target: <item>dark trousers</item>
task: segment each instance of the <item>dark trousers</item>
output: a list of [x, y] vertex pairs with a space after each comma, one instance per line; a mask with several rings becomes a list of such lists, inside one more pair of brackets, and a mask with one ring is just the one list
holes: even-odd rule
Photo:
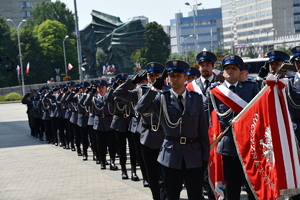
[[100, 161], [105, 164], [106, 158], [107, 146], [108, 148], [110, 158], [110, 162], [114, 163], [115, 162], [116, 148], [115, 148], [117, 140], [116, 141], [115, 131], [113, 130], [109, 130], [111, 131], [96, 131], [97, 145], [97, 150], [99, 157]]
[[143, 155], [146, 170], [148, 177], [149, 184], [153, 199], [156, 200], [165, 200], [166, 196], [164, 190], [163, 179], [162, 166], [157, 160], [158, 155], [159, 153], [159, 149], [152, 149], [144, 145], [141, 145], [141, 151]]
[[41, 118], [34, 118], [35, 122], [35, 132], [36, 136], [37, 136], [41, 139], [43, 138], [43, 134], [45, 130], [45, 127], [43, 122]]
[[81, 136], [81, 139], [83, 151], [83, 155], [87, 156], [87, 150], [89, 145], [88, 136], [88, 128], [86, 127], [79, 127], [80, 132]]
[[90, 134], [89, 133], [90, 138], [89, 136], [91, 148], [93, 152], [94, 156], [95, 154], [98, 160], [99, 158], [99, 156], [97, 154], [97, 142], [95, 130], [93, 129], [93, 125], [89, 125], [87, 126]]
[[226, 183], [225, 190], [225, 199], [228, 200], [238, 200], [240, 199], [241, 187], [243, 182], [244, 174], [242, 167], [242, 166], [238, 157], [239, 156], [227, 156], [223, 155], [222, 157], [224, 174], [224, 178]]
[[58, 137], [57, 133], [58, 129], [57, 122], [58, 124], [57, 120], [58, 122], [58, 118], [54, 117], [52, 117], [51, 120], [52, 130], [54, 143], [58, 143]]
[[79, 126], [77, 124], [73, 124], [72, 122], [73, 132], [75, 137], [75, 141], [78, 154], [79, 153], [81, 153], [81, 145], [80, 147], [81, 143], [81, 135], [79, 130]]
[[66, 138], [66, 143], [67, 141], [69, 145], [69, 143], [71, 144], [71, 148], [74, 148], [74, 132], [72, 123], [68, 120], [67, 119], [68, 134], [68, 136], [70, 137]]
[[202, 198], [202, 187], [204, 175], [204, 171], [202, 167], [196, 168], [187, 169], [185, 165], [184, 160], [181, 169], [176, 169], [170, 168], [163, 166], [164, 185], [166, 194], [168, 199], [169, 200], [179, 200], [180, 198], [180, 193], [182, 189], [183, 180], [187, 191], [188, 199], [193, 200], [201, 200]]
[[51, 142], [53, 142], [53, 135], [51, 123], [51, 120], [43, 120], [44, 122], [45, 129], [46, 141], [50, 143]]
[[136, 156], [139, 163], [143, 178], [143, 180], [147, 180], [148, 182], [148, 176], [146, 170], [144, 161], [143, 156], [141, 152], [141, 151], [140, 134], [138, 133], [133, 133], [134, 144], [136, 152]]
[[60, 142], [62, 146], [66, 146], [65, 137], [65, 132], [67, 121], [66, 119], [59, 118], [57, 121], [58, 125], [59, 135]]
[[127, 138], [129, 149], [130, 155], [130, 159], [131, 165], [135, 172], [136, 164], [136, 155], [133, 138], [132, 133], [128, 131], [126, 132], [120, 132], [116, 131], [117, 141], [119, 153], [120, 163], [122, 170], [126, 170], [126, 163], [127, 159], [126, 152], [126, 140]]

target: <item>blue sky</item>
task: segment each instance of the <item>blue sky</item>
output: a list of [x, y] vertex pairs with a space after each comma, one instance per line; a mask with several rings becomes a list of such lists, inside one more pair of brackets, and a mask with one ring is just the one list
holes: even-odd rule
[[[78, 16], [79, 18], [79, 29], [81, 30], [90, 23], [92, 18], [90, 14], [93, 9], [102, 12], [119, 17], [120, 17], [121, 21], [126, 22], [130, 18], [136, 16], [144, 16], [148, 18], [150, 22], [155, 21], [159, 24], [164, 25], [168, 25], [171, 19], [175, 19], [175, 13], [182, 12], [185, 18], [191, 10], [190, 6], [185, 5], [185, 2], [189, 2], [191, 5], [195, 3], [195, 0], [150, 0], [146, 1], [142, 0], [76, 0]], [[203, 3], [198, 9], [215, 8], [221, 6], [221, 0], [204, 0], [206, 1], [197, 0], [197, 3]], [[61, 0], [61, 2], [64, 2], [70, 10], [74, 11], [74, 0]], [[56, 0], [52, 0], [53, 2]]]

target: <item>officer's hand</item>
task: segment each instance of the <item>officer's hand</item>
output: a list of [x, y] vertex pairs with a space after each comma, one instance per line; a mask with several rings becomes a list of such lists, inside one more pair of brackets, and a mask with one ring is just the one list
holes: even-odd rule
[[161, 90], [163, 88], [165, 79], [166, 79], [167, 75], [167, 71], [166, 69], [164, 70], [162, 75], [156, 78], [153, 84], [153, 88], [154, 87], [157, 89]]
[[96, 87], [92, 87], [92, 93], [95, 94], [96, 94], [97, 90]]
[[265, 62], [264, 66], [261, 67], [258, 74], [259, 77], [263, 78], [268, 75], [268, 71], [269, 63], [267, 62]]
[[135, 76], [131, 79], [133, 84], [137, 84], [141, 82], [145, 77], [147, 75], [147, 71], [143, 70], [139, 70], [141, 71], [137, 72]]
[[67, 86], [66, 88], [63, 88], [63, 93], [67, 92], [68, 90]]
[[85, 93], [88, 93], [93, 90], [92, 89], [91, 87], [87, 87], [85, 91]]
[[118, 86], [118, 85], [117, 81], [113, 83], [112, 88], [115, 90]]

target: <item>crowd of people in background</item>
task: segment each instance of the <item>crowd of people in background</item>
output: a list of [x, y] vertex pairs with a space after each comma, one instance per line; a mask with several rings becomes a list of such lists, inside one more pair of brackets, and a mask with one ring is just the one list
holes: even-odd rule
[[[46, 85], [38, 91], [32, 90], [27, 93], [22, 100], [22, 104], [27, 104], [27, 112], [31, 135], [42, 141], [76, 152], [85, 161], [91, 157], [104, 171], [108, 165], [110, 170], [117, 170], [121, 167], [121, 177], [124, 181], [129, 178], [126, 166], [127, 160], [127, 146], [129, 151], [130, 169], [130, 180], [135, 181], [141, 180], [136, 171], [138, 165], [141, 171], [143, 187], [150, 187], [153, 199], [157, 200], [174, 199], [180, 199], [180, 193], [184, 184], [189, 199], [204, 199], [204, 191], [210, 199], [216, 199], [215, 192], [211, 189], [208, 179], [207, 167], [209, 160], [210, 143], [208, 135], [208, 128], [210, 124], [209, 117], [213, 107], [219, 111], [218, 117], [223, 131], [228, 125], [230, 120], [238, 114], [231, 110], [221, 100], [211, 97], [210, 89], [216, 87], [216, 83], [221, 84], [245, 101], [250, 102], [259, 91], [260, 86], [264, 84], [263, 78], [269, 73], [275, 73], [277, 68], [281, 66], [284, 61], [289, 61], [289, 55], [279, 51], [272, 51], [268, 53], [269, 60], [258, 75], [262, 78], [260, 83], [248, 77], [250, 67], [238, 55], [226, 55], [222, 61], [222, 76], [215, 73], [214, 65], [218, 59], [212, 52], [204, 51], [198, 54], [196, 58], [200, 68], [191, 67], [186, 62], [179, 60], [171, 60], [163, 64], [155, 62], [151, 62], [146, 65], [144, 70], [140, 70], [130, 80], [127, 74], [121, 73], [107, 81], [102, 79], [77, 83], [71, 81], [66, 84], [57, 85], [50, 88]], [[238, 157], [231, 131], [218, 142], [217, 153], [222, 154], [224, 177], [226, 182], [225, 195], [228, 200], [240, 199], [241, 187], [246, 186], [249, 199], [255, 199], [254, 195], [246, 182], [245, 175]], [[296, 47], [292, 50], [295, 56], [290, 60], [295, 64], [297, 71], [295, 76], [289, 80], [288, 95], [293, 105], [289, 107], [297, 138], [300, 136], [299, 96], [300, 92], [300, 47]], [[92, 155], [88, 155], [88, 148], [92, 150]], [[120, 163], [115, 163], [118, 155]]]

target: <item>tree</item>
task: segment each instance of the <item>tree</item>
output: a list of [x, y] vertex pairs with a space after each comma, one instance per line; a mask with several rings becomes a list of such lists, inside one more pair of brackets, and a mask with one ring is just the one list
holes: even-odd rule
[[[64, 62], [64, 56], [63, 52], [62, 43], [67, 31], [66, 26], [55, 20], [55, 21], [50, 20], [46, 20], [46, 21], [39, 25], [34, 28], [33, 32], [34, 36], [37, 40], [41, 49], [40, 53], [46, 58], [43, 63], [54, 73], [54, 68], [59, 68], [60, 72], [64, 73], [65, 69]], [[77, 62], [76, 56], [75, 41], [74, 39], [67, 39], [66, 42], [66, 51], [67, 57], [69, 62], [73, 64]], [[78, 74], [74, 68], [70, 74], [71, 75]]]
[[7, 24], [5, 19], [0, 15], [0, 34], [1, 32], [0, 41], [0, 57], [3, 56], [7, 56], [14, 62], [14, 66], [12, 66], [12, 71], [9, 71], [9, 72], [5, 70], [5, 65], [11, 65], [11, 64], [8, 60], [4, 59], [0, 62], [0, 87], [4, 87], [18, 85], [16, 70], [17, 59], [18, 53], [18, 47], [17, 45], [13, 45], [13, 42], [11, 38], [11, 32], [9, 27]]
[[140, 63], [142, 67], [143, 66], [150, 62], [158, 62], [164, 64], [168, 59], [170, 55], [170, 51], [169, 47], [170, 43], [170, 39], [169, 37], [164, 31], [161, 25], [160, 25], [156, 22], [152, 22], [147, 24], [146, 23], [145, 29], [146, 41], [144, 47], [135, 51], [132, 55], [132, 59], [133, 59], [135, 63]]
[[37, 26], [43, 23], [44, 21], [49, 20], [54, 20], [58, 21], [66, 26], [67, 30], [67, 34], [70, 36], [73, 36], [73, 31], [74, 33], [75, 27], [74, 15], [68, 8], [67, 10], [66, 4], [60, 1], [51, 2], [47, 2], [43, 1], [41, 4], [37, 4], [32, 12], [31, 17], [28, 21], [28, 25], [33, 26]]

